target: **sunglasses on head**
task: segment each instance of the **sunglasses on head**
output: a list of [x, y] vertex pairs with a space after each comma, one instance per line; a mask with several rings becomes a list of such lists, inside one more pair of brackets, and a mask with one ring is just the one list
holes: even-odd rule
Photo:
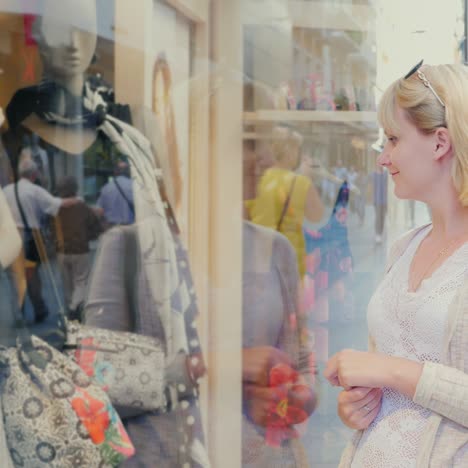
[[405, 80], [409, 78], [416, 73], [417, 76], [424, 85], [425, 86], [430, 89], [430, 90], [442, 106], [445, 108], [445, 104], [432, 86], [426, 76], [420, 68], [423, 64], [423, 60], [422, 60], [414, 66], [404, 77]]

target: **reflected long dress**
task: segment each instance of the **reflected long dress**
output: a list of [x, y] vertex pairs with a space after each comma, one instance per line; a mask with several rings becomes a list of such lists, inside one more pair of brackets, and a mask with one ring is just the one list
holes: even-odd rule
[[[297, 297], [299, 281], [295, 253], [287, 239], [277, 232], [245, 221], [243, 231], [243, 347], [271, 346], [278, 348], [290, 356], [300, 373], [312, 384], [314, 375], [310, 375], [309, 359], [310, 353], [297, 310]], [[265, 429], [255, 425], [244, 412], [242, 430], [242, 466], [246, 468], [296, 468], [309, 466], [301, 439], [289, 439], [279, 447], [271, 447], [265, 443]]]

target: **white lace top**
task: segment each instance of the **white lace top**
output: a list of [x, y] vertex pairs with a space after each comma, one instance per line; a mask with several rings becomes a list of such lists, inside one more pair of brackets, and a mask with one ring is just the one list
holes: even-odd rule
[[[431, 277], [424, 280], [416, 292], [408, 292], [408, 280], [410, 264], [418, 246], [431, 229], [430, 225], [418, 234], [412, 241], [406, 251], [386, 276], [371, 299], [368, 308], [368, 323], [370, 335], [375, 342], [377, 351], [390, 355], [420, 361], [440, 362], [442, 350], [443, 334], [449, 306], [468, 271], [468, 243], [464, 244], [437, 269]], [[415, 403], [410, 399], [392, 390], [384, 388], [381, 410], [374, 421], [364, 433], [360, 441], [351, 466], [355, 468], [409, 468], [415, 466], [421, 434], [431, 412]]]

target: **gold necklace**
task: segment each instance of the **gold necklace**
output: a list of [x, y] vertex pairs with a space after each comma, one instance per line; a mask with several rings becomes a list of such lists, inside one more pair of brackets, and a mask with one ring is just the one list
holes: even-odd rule
[[[465, 235], [461, 238], [456, 239], [451, 242], [445, 247], [439, 251], [437, 255], [434, 259], [423, 272], [419, 277], [417, 282], [411, 281], [410, 287], [412, 292], [415, 292], [420, 286], [426, 275], [437, 261], [448, 252], [450, 251], [450, 249], [458, 243], [463, 243], [460, 241], [464, 241]], [[414, 268], [414, 267], [410, 269], [412, 270]], [[410, 278], [412, 276], [410, 273]]]

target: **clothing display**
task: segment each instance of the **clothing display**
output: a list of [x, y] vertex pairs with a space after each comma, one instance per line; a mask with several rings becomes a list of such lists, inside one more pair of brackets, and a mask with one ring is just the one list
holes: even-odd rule
[[[131, 227], [118, 227], [109, 231], [103, 236], [97, 253], [90, 283], [90, 287], [84, 311], [84, 320], [86, 325], [122, 331], [130, 331], [161, 339], [167, 362], [173, 361], [177, 357], [169, 353], [163, 319], [160, 315], [154, 312], [159, 305], [152, 296], [149, 282], [142, 267], [140, 245], [136, 244], [137, 251], [133, 254], [125, 254], [127, 246], [126, 229], [137, 230], [136, 225]], [[203, 458], [198, 452], [198, 447], [202, 447], [203, 438], [197, 405], [197, 390], [179, 370], [179, 382], [174, 382], [174, 405], [170, 411], [159, 414], [149, 413], [125, 419], [125, 424], [137, 451], [135, 457], [127, 461], [125, 466], [134, 467], [149, 466], [157, 459], [159, 466], [169, 468], [181, 462], [204, 467], [202, 463], [196, 464], [191, 458]], [[176, 341], [173, 345], [179, 351], [175, 354], [188, 350], [187, 345], [199, 347], [199, 341], [194, 324], [196, 309], [194, 290], [186, 281], [190, 281], [187, 268], [188, 264], [183, 247], [178, 243], [176, 262], [185, 268], [181, 272], [173, 271], [182, 282], [180, 287], [173, 290], [169, 299], [174, 308], [174, 319], [178, 320], [183, 329], [183, 335], [171, 335]], [[128, 274], [125, 258], [138, 258], [135, 274]], [[184, 440], [185, 429], [190, 429], [191, 435]], [[194, 353], [193, 359], [201, 362], [201, 358]], [[183, 454], [179, 449], [181, 445], [185, 447]]]
[[[427, 234], [429, 227], [414, 229], [397, 241], [390, 251], [386, 276], [371, 302], [369, 310], [369, 323], [370, 327], [369, 350], [374, 351], [398, 353], [397, 346], [404, 356], [410, 356], [425, 363], [412, 401], [385, 390], [382, 411], [388, 416], [381, 420], [382, 429], [373, 424], [366, 431], [357, 431], [344, 452], [339, 467], [346, 468], [354, 466], [378, 442], [383, 458], [372, 457], [372, 466], [408, 466], [408, 459], [417, 467], [465, 467], [468, 462], [468, 431], [465, 426], [468, 415], [467, 373], [468, 369], [464, 357], [468, 351], [468, 336], [464, 331], [468, 323], [468, 273], [467, 268], [468, 244], [464, 244], [429, 278], [423, 281], [420, 288], [414, 293], [408, 292], [408, 271], [411, 260], [418, 245]], [[400, 422], [399, 431], [392, 430], [392, 440], [398, 439], [402, 445], [388, 444], [389, 431], [385, 420], [393, 419], [397, 423], [402, 414], [390, 410], [396, 406], [404, 409], [406, 418]], [[387, 300], [390, 287], [392, 291], [392, 300], [385, 304], [383, 317], [372, 312], [375, 306]], [[404, 304], [410, 307], [409, 324], [404, 323], [403, 317], [395, 316]], [[410, 321], [418, 323], [418, 329], [423, 333], [416, 335]], [[415, 438], [410, 447], [403, 438], [410, 435]], [[388, 313], [393, 314], [393, 326], [388, 329]], [[403, 283], [398, 289], [392, 289], [397, 283]], [[398, 339], [393, 338], [395, 332], [399, 333]], [[385, 442], [379, 437], [386, 437]]]
[[[102, 237], [92, 270], [83, 314], [87, 325], [139, 333], [161, 340], [166, 362], [179, 362], [178, 356], [183, 353], [187, 356], [187, 369], [184, 363], [179, 371], [181, 382], [175, 381], [171, 387], [171, 407], [161, 414], [152, 412], [125, 417], [124, 423], [136, 448], [136, 454], [124, 466], [153, 466], [156, 459], [161, 467], [183, 466], [206, 467], [208, 463], [203, 443], [203, 434], [198, 406], [197, 380], [205, 373], [195, 323], [197, 308], [189, 268], [187, 255], [178, 237], [178, 227], [164, 192], [161, 171], [156, 167], [154, 155], [147, 139], [133, 127], [109, 114], [112, 109], [103, 99], [101, 93], [86, 82], [82, 99], [77, 99], [54, 83], [43, 82], [40, 86], [18, 92], [7, 112], [14, 122], [17, 115], [14, 103], [22, 102], [21, 115], [25, 118], [24, 105], [49, 125], [70, 128], [88, 128], [97, 130], [97, 138], [110, 144], [114, 150], [109, 153], [118, 161], [125, 158], [130, 167], [136, 221], [134, 225], [137, 248], [133, 255], [138, 269], [132, 277], [136, 283], [130, 286], [125, 283], [124, 268], [111, 267], [112, 262], [120, 262], [125, 258], [119, 238], [120, 229], [112, 229]], [[54, 111], [57, 96], [66, 101], [69, 112], [59, 114]], [[132, 308], [132, 320], [128, 319], [129, 299], [138, 303]], [[33, 101], [24, 102], [24, 96], [34, 97]], [[162, 375], [170, 369], [162, 369]]]
[[257, 188], [257, 197], [247, 203], [250, 219], [253, 223], [274, 229], [278, 226], [279, 221], [294, 180], [295, 181], [288, 208], [282, 221], [280, 232], [286, 236], [293, 246], [296, 252], [299, 272], [302, 278], [305, 273], [305, 242], [303, 232], [303, 225], [306, 199], [311, 184], [310, 180], [306, 177], [284, 169], [276, 168], [269, 168], [263, 175]]

